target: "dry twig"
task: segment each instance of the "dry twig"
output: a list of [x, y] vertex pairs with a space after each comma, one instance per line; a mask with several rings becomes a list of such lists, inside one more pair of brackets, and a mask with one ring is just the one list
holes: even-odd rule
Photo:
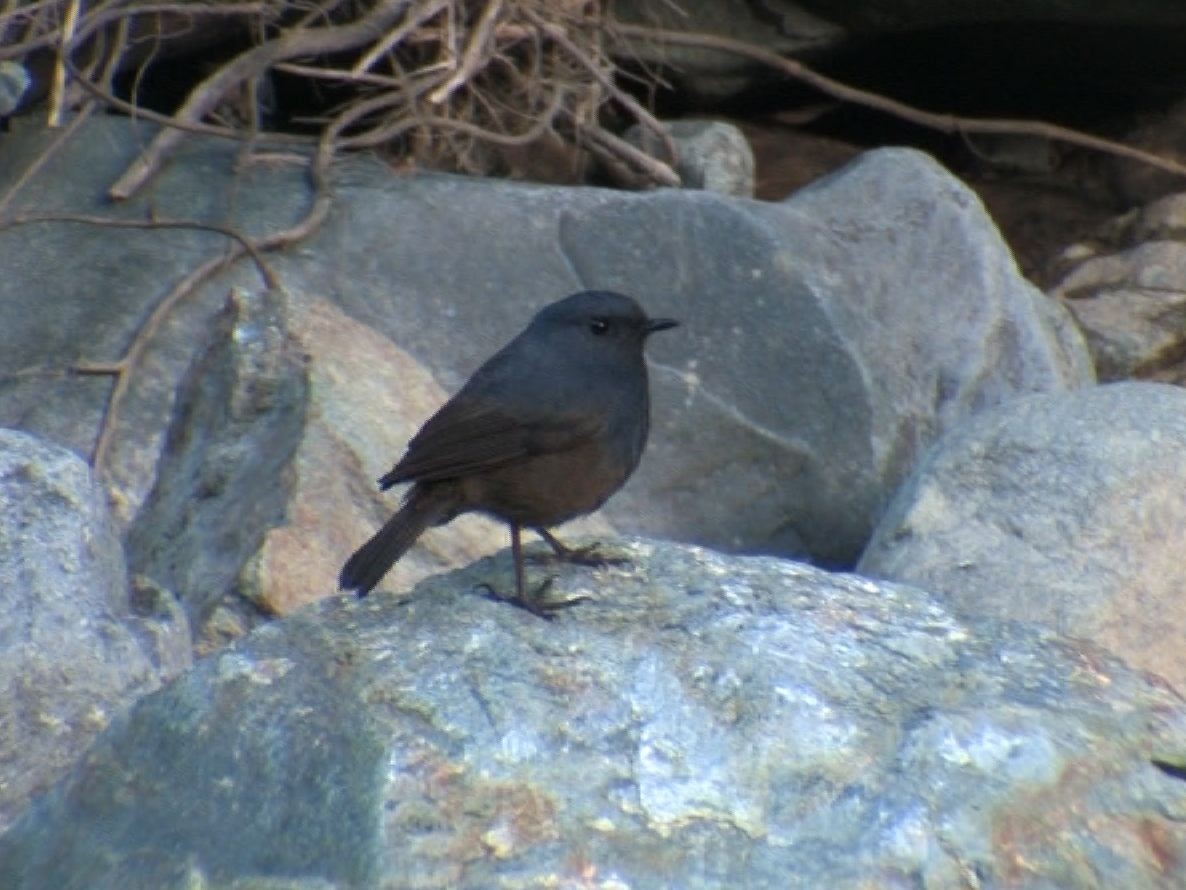
[[[332, 95], [344, 97], [339, 108], [304, 116], [324, 131], [345, 112], [351, 124], [334, 141], [341, 146], [378, 146], [385, 140], [427, 166], [484, 174], [501, 172], [512, 160], [497, 147], [522, 146], [529, 135], [551, 144], [582, 146], [602, 159], [627, 165], [647, 182], [674, 184], [674, 148], [665, 130], [643, 105], [614, 82], [614, 67], [605, 51], [602, 0], [369, 0], [365, 4], [343, 0], [257, 0], [250, 2], [191, 3], [114, 0], [36, 0], [16, 7], [0, 6], [0, 35], [24, 27], [19, 47], [0, 47], [0, 57], [25, 54], [42, 46], [57, 48], [59, 82], [69, 81], [103, 105], [164, 126], [108, 191], [113, 200], [125, 200], [139, 191], [188, 132], [252, 139], [255, 134], [241, 127], [217, 126], [218, 110], [244, 86], [278, 71], [344, 86]], [[196, 18], [214, 15], [245, 23], [256, 43], [214, 69], [171, 115], [153, 112], [112, 95], [113, 78], [126, 59], [138, 58], [132, 74], [136, 88], [149, 61], [144, 58], [144, 42], [152, 39], [154, 53]], [[600, 111], [611, 101], [662, 140], [670, 155], [641, 164], [638, 155], [605, 130]], [[73, 99], [62, 90], [55, 94], [54, 108], [64, 110]], [[264, 138], [289, 141], [293, 136], [269, 133]]]
[[98, 375], [111, 376], [115, 379], [92, 451], [91, 464], [101, 474], [106, 468], [117, 418], [130, 386], [134, 370], [139, 366], [150, 343], [173, 308], [213, 274], [244, 254], [250, 254], [267, 288], [279, 288], [279, 280], [260, 254], [261, 247], [233, 227], [179, 220], [131, 220], [80, 214], [47, 213], [43, 214], [25, 214], [0, 221], [0, 229], [35, 223], [71, 223], [120, 228], [203, 230], [218, 233], [233, 240], [240, 249], [207, 261], [187, 275], [156, 305], [134, 334], [123, 356], [113, 363], [79, 363], [69, 368], [69, 373], [91, 376]]
[[24, 188], [76, 132], [96, 108], [96, 104], [92, 102], [84, 105], [67, 126], [59, 131], [54, 138], [39, 154], [12, 184], [0, 200], [0, 215], [20, 190]]
[[473, 76], [475, 72], [489, 61], [491, 56], [488, 46], [497, 16], [502, 8], [502, 0], [488, 0], [476, 24], [470, 31], [460, 64], [452, 76], [429, 95], [429, 101], [438, 105], [445, 101]]
[[[406, 4], [404, 0], [382, 0], [363, 18], [345, 25], [287, 31], [280, 37], [260, 44], [242, 53], [221, 67], [197, 86], [173, 117], [174, 123], [194, 125], [222, 101], [231, 89], [248, 79], [260, 77], [273, 63], [303, 56], [328, 55], [350, 49], [372, 38], [394, 23]], [[108, 191], [114, 200], [124, 200], [135, 194], [156, 171], [166, 155], [174, 149], [184, 135], [182, 130], [170, 126], [160, 131], [132, 165]]]
[[58, 51], [52, 81], [48, 126], [56, 129], [61, 123], [66, 83], [66, 74], [65, 61], [70, 55], [79, 13], [79, 0], [68, 0], [60, 33]]
[[615, 23], [610, 34], [654, 40], [662, 43], [723, 51], [754, 60], [813, 87], [834, 98], [887, 113], [920, 126], [952, 134], [998, 134], [1035, 136], [1135, 160], [1178, 175], [1186, 175], [1186, 166], [1169, 159], [1124, 144], [1058, 125], [1033, 120], [981, 119], [929, 112], [879, 94], [853, 87], [827, 77], [798, 62], [741, 40], [715, 35], [653, 28], [645, 26]]

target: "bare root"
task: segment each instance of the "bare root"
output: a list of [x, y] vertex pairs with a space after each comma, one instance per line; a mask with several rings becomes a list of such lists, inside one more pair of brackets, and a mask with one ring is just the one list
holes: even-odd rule
[[[270, 139], [276, 135], [228, 126], [219, 111], [277, 72], [334, 85], [343, 98], [320, 117], [320, 132], [336, 134], [335, 148], [382, 146], [420, 166], [489, 175], [515, 172], [508, 146], [520, 148], [535, 140], [564, 143], [574, 151], [628, 167], [646, 184], [678, 185], [671, 142], [651, 112], [614, 83], [614, 67], [605, 50], [606, 25], [602, 0], [262, 0], [252, 3], [158, 3], [121, 0], [44, 0], [18, 5], [0, 5], [0, 58], [22, 58], [36, 48], [55, 52], [50, 113], [51, 127], [65, 119], [71, 99], [115, 108], [165, 125], [108, 190], [114, 200], [126, 200], [137, 194], [190, 132]], [[215, 15], [253, 36], [246, 48], [208, 72], [172, 114], [152, 113], [112, 94], [114, 73], [142, 70], [174, 36]], [[605, 129], [604, 110], [609, 104], [653, 132], [668, 149], [667, 159], [647, 159]]]

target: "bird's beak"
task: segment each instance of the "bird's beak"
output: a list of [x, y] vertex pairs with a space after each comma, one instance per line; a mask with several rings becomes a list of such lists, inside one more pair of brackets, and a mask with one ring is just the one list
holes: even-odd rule
[[665, 318], [648, 319], [644, 329], [648, 335], [652, 333], [673, 328], [679, 325], [679, 322], [673, 319]]

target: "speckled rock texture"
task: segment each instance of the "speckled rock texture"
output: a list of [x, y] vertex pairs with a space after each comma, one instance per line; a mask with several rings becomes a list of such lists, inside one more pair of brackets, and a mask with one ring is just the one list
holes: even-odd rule
[[728, 558], [690, 547], [633, 541], [613, 551], [632, 563], [603, 569], [532, 564], [532, 576], [554, 575], [553, 598], [592, 597], [548, 622], [482, 594], [482, 582], [505, 588], [511, 577], [506, 554], [421, 584], [410, 598], [330, 599], [258, 630], [143, 701], [109, 730], [65, 780], [0, 841], [0, 885], [17, 890], [40, 888], [333, 887], [866, 888], [870, 887], [1163, 888], [1186, 883], [1186, 708], [1180, 698], [1100, 651], [1011, 623], [956, 617], [920, 590], [827, 573], [775, 558]]
[[1017, 400], [976, 417], [939, 441], [896, 495], [857, 569], [863, 574], [919, 585], [945, 598], [957, 612], [1046, 624], [1064, 635], [1088, 639], [1117, 653], [1132, 665], [1161, 674], [1181, 690], [1186, 690], [1186, 568], [1181, 557], [1186, 550], [1186, 390], [1163, 383], [1124, 382]]
[[123, 551], [103, 493], [83, 460], [65, 449], [21, 432], [0, 429], [0, 830], [4, 830], [32, 799], [65, 773], [80, 753], [122, 708], [188, 667], [191, 661], [189, 628], [177, 603], [146, 585], [129, 585]]

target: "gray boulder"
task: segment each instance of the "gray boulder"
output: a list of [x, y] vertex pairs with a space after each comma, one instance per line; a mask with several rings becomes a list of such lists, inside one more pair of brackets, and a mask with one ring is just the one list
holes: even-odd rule
[[977, 416], [941, 440], [900, 490], [857, 567], [862, 574], [920, 585], [942, 596], [960, 613], [1044, 623], [1063, 633], [1102, 644], [1136, 666], [1159, 673], [1186, 691], [1186, 599], [1186, 569], [1181, 558], [1186, 549], [1186, 391], [1162, 383], [1118, 383], [1061, 394], [1024, 398]]
[[216, 626], [246, 626], [252, 616], [242, 599], [227, 595], [237, 590], [240, 571], [259, 549], [267, 530], [284, 524], [291, 499], [293, 458], [305, 428], [307, 385], [303, 362], [288, 331], [287, 303], [279, 293], [234, 294], [214, 320], [197, 360], [180, 383], [173, 422], [166, 439], [155, 485], [135, 519], [127, 538], [129, 562], [136, 571], [177, 592], [204, 647], [218, 642], [217, 631], [209, 628], [214, 617]]
[[1178, 194], [1161, 199], [1127, 218], [1118, 226], [1123, 244], [1109, 252], [1098, 252], [1080, 244], [1071, 250], [1088, 254], [1068, 268], [1050, 294], [1064, 301], [1083, 331], [1101, 380], [1114, 380], [1163, 371], [1179, 362], [1186, 348], [1186, 195]]
[[664, 128], [671, 139], [677, 156], [669, 158], [663, 142], [654, 132], [644, 129], [641, 125], [634, 125], [625, 134], [626, 140], [659, 159], [673, 164], [683, 187], [710, 191], [752, 199], [755, 188], [755, 163], [754, 154], [747, 138], [740, 128], [726, 121], [682, 119], [663, 123]]
[[0, 430], [0, 702], [0, 829], [6, 828], [36, 794], [43, 791], [63, 774], [81, 752], [124, 706], [181, 672], [190, 664], [190, 639], [185, 619], [167, 595], [144, 585], [129, 586], [122, 549], [102, 492], [83, 462], [67, 450], [17, 431]]
[[[342, 307], [423, 358], [450, 390], [538, 307], [542, 280], [556, 274], [552, 295], [590, 286], [637, 294], [652, 312], [682, 319], [680, 334], [650, 349], [655, 393], [653, 438], [638, 474], [604, 512], [618, 528], [730, 549], [809, 555], [830, 565], [854, 563], [884, 505], [919, 453], [953, 421], [1019, 393], [1068, 388], [1094, 379], [1081, 337], [1064, 311], [1021, 278], [1007, 249], [976, 196], [921, 152], [876, 151], [781, 204], [741, 201], [703, 192], [672, 190], [640, 195], [584, 190], [505, 190], [454, 178], [399, 183], [401, 199], [420, 209], [416, 237], [392, 239], [378, 226], [324, 232], [323, 261], [305, 275], [304, 286], [313, 294], [333, 290]], [[379, 258], [391, 274], [373, 287], [341, 288], [360, 252]], [[445, 266], [426, 275], [425, 257], [452, 243], [488, 245], [482, 252], [452, 254]], [[507, 224], [508, 212], [520, 218], [529, 205], [532, 223]], [[491, 304], [500, 306], [497, 336], [489, 317]], [[409, 291], [434, 296], [409, 302]], [[464, 206], [464, 214], [431, 210]]]
[[[809, 555], [830, 565], [854, 563], [891, 494], [923, 448], [955, 421], [1018, 393], [1064, 389], [1092, 379], [1086, 352], [1066, 314], [1023, 280], [977, 198], [923, 154], [903, 150], [875, 152], [781, 205], [680, 190], [640, 194], [541, 187], [440, 176], [399, 176], [364, 159], [343, 163], [335, 173], [336, 211], [308, 243], [268, 258], [288, 293], [329, 303], [393, 343], [449, 392], [546, 302], [580, 288], [607, 287], [633, 293], [653, 312], [683, 319], [684, 328], [651, 349], [655, 404], [651, 447], [634, 479], [603, 511], [615, 528], [740, 550]], [[110, 362], [121, 355], [139, 324], [175, 283], [225, 246], [208, 231], [144, 231], [43, 223], [0, 230], [0, 309], [9, 323], [0, 328], [0, 421], [32, 430], [83, 452], [90, 450], [112, 386], [107, 378], [61, 374], [71, 361]], [[189, 139], [146, 196], [113, 208], [99, 196], [142, 142], [125, 121], [92, 119], [13, 200], [12, 213], [66, 211], [144, 219], [146, 215], [232, 224], [251, 234], [274, 232], [299, 220], [309, 196], [299, 167], [253, 166], [235, 174], [236, 146], [212, 139]], [[207, 346], [230, 287], [259, 291], [259, 276], [250, 265], [237, 265], [176, 305], [149, 339], [142, 365], [132, 370], [103, 470], [122, 528], [131, 528], [154, 489], [186, 490], [187, 481], [167, 478], [189, 465], [161, 458], [167, 435], [192, 442], [192, 453], [215, 454], [222, 446], [179, 405], [180, 380]], [[430, 409], [413, 398], [408, 417], [393, 417], [356, 397], [331, 410], [342, 447], [326, 473], [340, 471], [370, 496], [377, 459], [370, 445], [422, 421]], [[48, 135], [22, 126], [1, 144], [0, 190], [44, 151]], [[257, 513], [222, 511], [217, 533], [250, 541], [260, 535]], [[289, 491], [272, 450], [242, 448], [236, 456]], [[356, 348], [348, 341], [316, 343], [322, 329], [312, 328], [298, 351], [313, 355]], [[161, 561], [140, 559], [156, 545], [137, 541], [134, 569], [156, 573]], [[365, 362], [354, 363], [355, 386], [374, 393]], [[296, 512], [291, 501], [267, 522], [293, 522]], [[337, 568], [325, 563], [318, 584], [328, 590]], [[332, 560], [339, 564], [352, 542], [339, 543]], [[398, 402], [399, 386], [382, 401]]]
[[413, 887], [584, 886], [651, 888], [1063, 887], [1158, 888], [1186, 883], [1186, 785], [1179, 768], [1186, 751], [1186, 712], [1181, 699], [1088, 644], [1073, 644], [1014, 623], [955, 618], [928, 593], [767, 558], [728, 558], [693, 548], [636, 541], [622, 545], [628, 567], [560, 569], [551, 595], [592, 597], [551, 622], [479, 595], [474, 585], [510, 583], [508, 555], [423, 583], [410, 598], [331, 599], [261, 629], [208, 660], [119, 719], [64, 780], [0, 840], [0, 885], [13, 890], [74, 887], [158, 890], [187, 887]]

